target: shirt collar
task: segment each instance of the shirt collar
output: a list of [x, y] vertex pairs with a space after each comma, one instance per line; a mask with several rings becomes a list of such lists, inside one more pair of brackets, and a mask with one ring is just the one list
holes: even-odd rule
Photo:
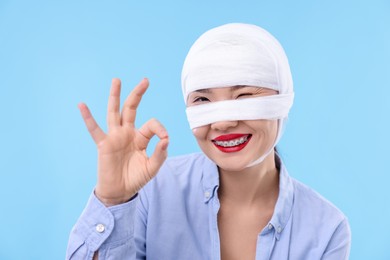
[[[294, 191], [293, 182], [291, 178], [288, 174], [287, 170], [280, 158], [277, 154], [275, 154], [277, 162], [280, 166], [279, 175], [279, 193], [272, 218], [271, 219], [268, 226], [264, 230], [270, 230], [274, 227], [276, 234], [276, 238], [279, 239], [280, 235], [284, 229], [291, 215], [293, 206], [294, 195]], [[204, 194], [204, 202], [207, 203], [210, 199], [214, 197], [216, 192], [219, 185], [219, 178], [218, 169], [215, 163], [208, 158], [208, 157], [204, 155], [204, 160], [202, 176], [202, 182]]]

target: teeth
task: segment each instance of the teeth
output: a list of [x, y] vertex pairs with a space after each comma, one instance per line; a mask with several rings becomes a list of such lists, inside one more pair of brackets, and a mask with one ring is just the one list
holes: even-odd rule
[[214, 141], [215, 143], [216, 144], [220, 146], [227, 147], [231, 147], [239, 145], [247, 141], [248, 137], [249, 136], [245, 136], [234, 140], [226, 141]]

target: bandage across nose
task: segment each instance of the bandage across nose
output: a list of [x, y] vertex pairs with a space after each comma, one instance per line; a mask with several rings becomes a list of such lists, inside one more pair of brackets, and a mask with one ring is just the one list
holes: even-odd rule
[[279, 119], [287, 117], [289, 111], [293, 103], [294, 93], [290, 93], [288, 94], [284, 94], [265, 96], [250, 98], [212, 102], [199, 105], [194, 105], [186, 108], [186, 113], [191, 129], [202, 126], [221, 121], [246, 120], [253, 120], [266, 119], [270, 120], [275, 119]]

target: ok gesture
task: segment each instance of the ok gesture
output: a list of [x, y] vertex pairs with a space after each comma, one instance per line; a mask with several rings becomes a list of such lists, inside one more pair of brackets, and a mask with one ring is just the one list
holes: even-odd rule
[[[105, 134], [96, 122], [86, 104], [80, 103], [79, 108], [86, 126], [98, 149], [98, 173], [97, 184], [95, 190], [95, 194], [106, 206], [110, 206], [126, 202], [133, 196], [149, 181], [154, 177], [165, 160], [167, 156], [167, 149], [169, 141], [167, 132], [163, 126], [156, 119], [152, 119], [147, 122], [139, 129], [135, 129], [135, 121], [137, 108], [141, 100], [149, 85], [148, 79], [144, 79], [134, 88], [127, 98], [120, 113], [120, 101], [121, 83], [119, 79], [113, 79], [108, 102], [107, 114], [108, 132]], [[160, 139], [156, 146], [152, 155], [148, 157], [146, 150], [150, 140], [155, 135]]]

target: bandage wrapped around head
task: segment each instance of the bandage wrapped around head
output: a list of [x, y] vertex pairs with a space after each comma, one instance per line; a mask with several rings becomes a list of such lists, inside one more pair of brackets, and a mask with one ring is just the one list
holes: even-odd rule
[[277, 138], [271, 150], [253, 162], [249, 166], [259, 163], [271, 152], [280, 139], [287, 119], [288, 113], [292, 105], [294, 96], [292, 79], [287, 57], [280, 43], [267, 31], [257, 26], [249, 24], [234, 23], [220, 26], [212, 29], [201, 35], [191, 48], [185, 60], [182, 71], [182, 87], [185, 103], [187, 104], [188, 95], [192, 92], [201, 89], [228, 87], [243, 85], [263, 87], [278, 91], [278, 95], [232, 100], [213, 102], [187, 107], [186, 112], [191, 129], [220, 121], [239, 120], [253, 120], [266, 119], [279, 121]]

